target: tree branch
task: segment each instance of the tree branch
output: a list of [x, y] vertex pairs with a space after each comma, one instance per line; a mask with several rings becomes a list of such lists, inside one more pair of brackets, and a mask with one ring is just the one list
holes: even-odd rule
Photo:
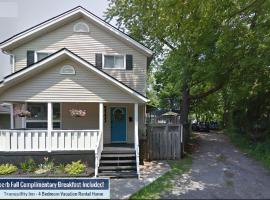
[[260, 2], [259, 5], [261, 5], [266, 1], [264, 0], [255, 0], [253, 1], [249, 4], [243, 8], [237, 11], [229, 16], [229, 19], [247, 10], [251, 8], [251, 7], [259, 2]]
[[172, 50], [173, 50], [177, 49], [174, 47], [167, 41], [163, 38], [162, 37], [161, 41]]
[[205, 92], [195, 95], [190, 95], [190, 100], [196, 100], [204, 98], [210, 95], [211, 94], [212, 94], [219, 90], [223, 88], [224, 84], [222, 83], [220, 84], [219, 84]]

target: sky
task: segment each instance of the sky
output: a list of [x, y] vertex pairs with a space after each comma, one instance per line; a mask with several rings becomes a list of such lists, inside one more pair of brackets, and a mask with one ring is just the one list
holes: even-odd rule
[[[108, 0], [0, 0], [0, 40], [1, 42], [10, 37], [24, 30], [40, 23], [48, 19], [58, 15], [77, 6], [82, 6], [96, 15], [104, 19], [104, 12], [107, 8], [109, 3]], [[10, 68], [9, 60], [9, 56], [5, 55], [0, 50], [0, 80], [5, 76], [11, 73]]]

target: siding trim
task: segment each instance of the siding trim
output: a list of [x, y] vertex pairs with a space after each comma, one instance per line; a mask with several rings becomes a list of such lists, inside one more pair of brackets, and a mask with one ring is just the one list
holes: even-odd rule
[[61, 56], [66, 55], [83, 65], [90, 69], [102, 77], [108, 80], [134, 97], [144, 102], [149, 102], [148, 98], [123, 83], [110, 75], [99, 69], [92, 64], [88, 62], [71, 51], [65, 48], [62, 49], [39, 61], [38, 62], [31, 65], [5, 77], [1, 83], [0, 88], [2, 90], [6, 83], [7, 84], [11, 82], [15, 79], [29, 73], [33, 70], [40, 67], [44, 66], [47, 62], [52, 61], [57, 58]]
[[73, 16], [79, 14], [83, 15], [87, 17], [95, 22], [108, 30], [108, 32], [111, 32], [128, 42], [134, 46], [138, 48], [148, 56], [152, 56], [153, 52], [142, 44], [137, 41], [131, 37], [115, 27], [103, 20], [86, 9], [80, 6], [74, 8], [55, 17], [41, 23], [22, 32], [15, 35], [4, 41], [0, 43], [0, 48], [4, 50], [9, 46], [30, 36], [35, 33], [51, 26], [65, 19]]

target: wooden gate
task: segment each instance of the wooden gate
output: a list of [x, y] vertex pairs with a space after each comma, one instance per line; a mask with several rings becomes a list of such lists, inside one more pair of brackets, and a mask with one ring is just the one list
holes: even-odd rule
[[182, 126], [179, 124], [174, 125], [172, 124], [156, 124], [152, 125], [148, 125], [147, 128], [147, 145], [146, 156], [147, 160], [169, 160], [180, 159], [181, 157], [182, 134]]

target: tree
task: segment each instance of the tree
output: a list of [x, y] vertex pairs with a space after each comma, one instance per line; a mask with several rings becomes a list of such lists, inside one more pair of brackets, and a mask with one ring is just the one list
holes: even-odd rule
[[[118, 26], [135, 38], [154, 50], [156, 58], [163, 60], [159, 73], [159, 92], [164, 93], [169, 92], [173, 97], [175, 91], [179, 94], [181, 102], [181, 121], [185, 128], [184, 135], [188, 132], [189, 123], [188, 118], [190, 111], [190, 105], [195, 105], [203, 99], [227, 86], [231, 81], [235, 81], [242, 76], [241, 72], [252, 73], [253, 69], [264, 68], [269, 65], [262, 57], [258, 57], [258, 55], [264, 55], [268, 51], [269, 43], [268, 35], [269, 30], [265, 30], [269, 25], [269, 1], [261, 0], [221, 0], [217, 1], [209, 0], [200, 1], [194, 0], [147, 0], [143, 1], [139, 0], [112, 0], [106, 14], [108, 20], [115, 18]], [[253, 54], [254, 51], [259, 54]]]

